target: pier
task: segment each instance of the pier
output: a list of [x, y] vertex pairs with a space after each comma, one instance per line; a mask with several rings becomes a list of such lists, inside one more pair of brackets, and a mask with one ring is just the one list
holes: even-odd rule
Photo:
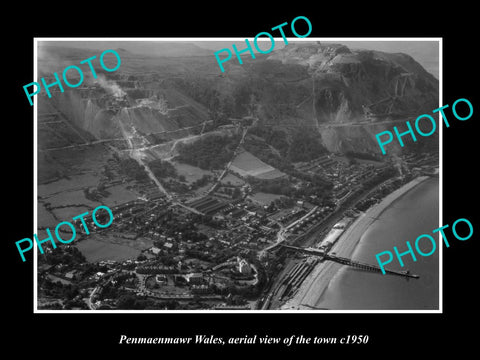
[[[334, 261], [341, 264], [350, 266], [358, 268], [365, 271], [383, 273], [379, 266], [370, 264], [363, 263], [358, 261], [334, 255], [328, 253], [324, 251], [319, 249], [309, 248], [302, 248], [294, 246], [288, 245], [281, 245], [282, 247], [299, 252], [309, 255], [318, 256], [322, 260], [327, 260]], [[388, 274], [406, 277], [407, 278], [414, 278], [418, 279], [419, 275], [412, 274], [408, 271], [399, 271], [384, 269], [385, 273]]]

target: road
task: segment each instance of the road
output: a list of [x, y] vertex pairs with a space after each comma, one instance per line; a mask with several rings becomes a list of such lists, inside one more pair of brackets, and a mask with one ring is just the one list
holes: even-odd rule
[[289, 230], [301, 221], [305, 219], [315, 212], [318, 208], [318, 206], [316, 206], [310, 210], [307, 214], [291, 223], [286, 227], [279, 223], [280, 227], [281, 227], [277, 234], [277, 241], [274, 243], [263, 249], [259, 252], [259, 258], [263, 257], [265, 252], [270, 250], [276, 247], [281, 244], [285, 241], [285, 235], [288, 231]]
[[217, 186], [223, 178], [229, 169], [236, 156], [237, 156], [240, 148], [243, 144], [247, 133], [249, 129], [257, 124], [258, 120], [258, 118], [254, 118], [254, 120], [251, 125], [247, 126], [244, 130], [241, 138], [239, 142], [239, 143], [234, 151], [232, 159], [228, 162], [221, 174], [218, 177], [212, 186], [206, 193], [206, 195], [208, 195], [214, 191]]
[[280, 228], [278, 232], [277, 233], [277, 238], [276, 242], [263, 249], [259, 251], [258, 256], [260, 259], [264, 257], [266, 252], [274, 248], [285, 241], [285, 234], [287, 230], [281, 223], [277, 223], [280, 225]]
[[96, 310], [96, 308], [92, 301], [95, 293], [98, 289], [98, 285], [97, 287], [95, 287], [87, 300], [87, 304], [89, 309], [92, 310]]
[[319, 129], [326, 129], [340, 127], [364, 126], [385, 125], [396, 125], [400, 123], [404, 123], [408, 120], [414, 119], [410, 117], [407, 117], [403, 119], [399, 119], [380, 121], [373, 122], [371, 121], [363, 121], [359, 122], [357, 121], [353, 122], [337, 123], [332, 123], [314, 124], [310, 125], [306, 124], [299, 125], [293, 124], [275, 124], [263, 123], [262, 126], [285, 127], [299, 127], [303, 128], [308, 127], [315, 127]]

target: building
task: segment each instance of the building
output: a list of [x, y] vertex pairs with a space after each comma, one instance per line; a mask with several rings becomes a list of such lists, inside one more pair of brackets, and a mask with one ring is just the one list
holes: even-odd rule
[[166, 275], [164, 274], [157, 274], [155, 278], [157, 283], [162, 284], [162, 285], [167, 284], [168, 281]]
[[193, 285], [197, 285], [202, 284], [204, 280], [203, 275], [204, 274], [198, 273], [192, 273], [188, 275], [188, 279], [189, 283]]
[[244, 259], [239, 259], [238, 264], [238, 271], [242, 274], [246, 275], [250, 275], [252, 271], [251, 267], [248, 262]]
[[150, 248], [150, 250], [153, 254], [158, 255], [160, 253], [161, 249], [158, 248], [154, 246], [155, 247]]
[[80, 273], [78, 270], [73, 270], [69, 272], [68, 271], [65, 275], [65, 278], [69, 280], [76, 280], [78, 277]]
[[210, 289], [208, 285], [193, 285], [191, 291], [195, 294], [206, 294], [210, 293]]

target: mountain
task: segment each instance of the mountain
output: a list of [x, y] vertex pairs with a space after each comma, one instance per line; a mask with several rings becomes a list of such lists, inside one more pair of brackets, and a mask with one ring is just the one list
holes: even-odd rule
[[[437, 79], [439, 78], [439, 43], [435, 41], [422, 41], [404, 40], [400, 41], [342, 41], [342, 44], [346, 45], [351, 49], [367, 49], [380, 51], [388, 53], [404, 53], [410, 55], [430, 73]], [[326, 44], [324, 41], [322, 44]]]
[[85, 53], [99, 54], [105, 50], [110, 49], [118, 50], [122, 51], [126, 54], [130, 53], [136, 56], [174, 57], [213, 56], [213, 51], [198, 46], [192, 43], [187, 42], [163, 41], [124, 41], [126, 40], [112, 41], [69, 41], [66, 47], [65, 42], [51, 41], [40, 42], [39, 47], [46, 50], [46, 52], [60, 54], [70, 57], [74, 57], [79, 55], [84, 56]]
[[[102, 44], [86, 43], [84, 49], [53, 46], [43, 47], [38, 65], [40, 74], [47, 74], [54, 69], [59, 73], [66, 64], [78, 64], [82, 60], [102, 52], [90, 46], [118, 49], [122, 61], [121, 67], [116, 72], [105, 72], [97, 65], [99, 79], [85, 78], [84, 84], [77, 88], [66, 88], [64, 93], [56, 92], [48, 99], [43, 92], [38, 96], [39, 110], [39, 148], [44, 150], [64, 147], [84, 141], [104, 142], [120, 149], [132, 149], [136, 155], [151, 160], [158, 158], [171, 159], [176, 153], [178, 143], [193, 142], [213, 132], [228, 135], [240, 130], [231, 126], [231, 120], [251, 116], [259, 119], [256, 127], [271, 130], [257, 132], [257, 140], [276, 134], [280, 140], [267, 140], [274, 151], [287, 151], [293, 159], [291, 145], [297, 140], [300, 132], [316, 137], [321, 146], [331, 152], [341, 153], [352, 152], [378, 154], [380, 150], [375, 138], [376, 134], [424, 113], [429, 113], [438, 106], [438, 80], [409, 55], [369, 50], [353, 50], [342, 44], [292, 43], [268, 55], [257, 54], [256, 60], [244, 55], [242, 65], [234, 58], [224, 64], [225, 72], [221, 72], [213, 56], [209, 51], [190, 44], [129, 42]], [[436, 148], [437, 135], [422, 140], [422, 144], [408, 150], [398, 147], [395, 152], [419, 150], [426, 146]], [[57, 114], [56, 121], [63, 126], [53, 126], [47, 114]], [[211, 56], [198, 56], [207, 52]], [[190, 55], [177, 57], [180, 53]]]
[[[364, 107], [368, 107], [370, 111], [380, 117], [387, 118], [431, 111], [438, 102], [438, 81], [410, 56], [402, 53], [390, 53], [368, 50], [351, 50], [343, 44], [331, 44], [327, 45], [317, 44], [288, 45], [281, 50], [269, 56], [267, 60], [272, 62], [279, 61], [284, 65], [295, 64], [303, 66], [311, 77], [312, 92], [316, 98], [315, 107], [312, 111], [317, 122], [349, 122], [361, 119], [365, 113]], [[377, 102], [384, 101], [383, 105]]]

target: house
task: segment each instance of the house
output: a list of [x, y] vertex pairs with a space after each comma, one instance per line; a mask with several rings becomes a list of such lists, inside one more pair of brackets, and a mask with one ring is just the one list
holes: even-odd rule
[[197, 294], [206, 294], [210, 292], [210, 288], [206, 285], [193, 285], [192, 288], [192, 293]]
[[244, 259], [240, 259], [238, 262], [238, 271], [242, 274], [248, 275], [251, 274], [252, 270], [248, 262]]
[[156, 255], [158, 255], [161, 251], [162, 250], [158, 248], [154, 246], [155, 247], [150, 248], [150, 252], [151, 252]]
[[162, 285], [167, 284], [168, 281], [166, 275], [164, 274], [157, 274], [155, 278], [157, 283], [162, 284]]
[[188, 280], [190, 284], [192, 284], [197, 285], [203, 283], [204, 278], [202, 273], [192, 273], [188, 275]]
[[71, 271], [70, 271], [65, 274], [65, 278], [71, 280], [76, 280], [78, 277], [80, 273], [78, 270], [73, 270]]

